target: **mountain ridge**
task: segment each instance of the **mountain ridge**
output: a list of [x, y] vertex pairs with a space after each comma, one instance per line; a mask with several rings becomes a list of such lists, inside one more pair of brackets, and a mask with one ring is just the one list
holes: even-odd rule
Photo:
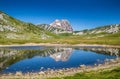
[[91, 29], [87, 29], [75, 32], [74, 31], [74, 35], [80, 35], [89, 34], [93, 34], [106, 33], [111, 34], [115, 33], [120, 32], [120, 24], [112, 24], [110, 25], [102, 26]]
[[73, 29], [69, 21], [65, 19], [59, 20], [58, 19], [56, 20], [50, 24], [42, 24], [36, 25], [39, 27], [45, 29], [43, 30], [47, 30], [56, 34], [65, 33], [72, 33], [73, 31]]

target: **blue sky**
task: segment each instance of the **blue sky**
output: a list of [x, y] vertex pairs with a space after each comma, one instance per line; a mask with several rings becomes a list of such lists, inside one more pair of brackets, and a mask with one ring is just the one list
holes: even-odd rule
[[112, 24], [120, 24], [120, 0], [0, 0], [0, 10], [1, 10], [6, 13], [16, 18], [26, 22], [30, 22], [36, 24], [49, 24], [55, 20], [56, 19], [68, 19], [72, 25], [74, 30], [79, 30], [93, 28], [99, 26], [107, 25]]

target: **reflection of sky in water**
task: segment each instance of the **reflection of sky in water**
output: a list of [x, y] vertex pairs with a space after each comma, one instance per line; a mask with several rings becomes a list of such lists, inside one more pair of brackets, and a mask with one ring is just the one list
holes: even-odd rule
[[[6, 69], [5, 69], [1, 72], [6, 73], [11, 72], [13, 73], [17, 71], [28, 72], [35, 72], [40, 71], [41, 67], [44, 67], [44, 71], [45, 70], [49, 68], [56, 69], [67, 68], [74, 67], [78, 67], [83, 64], [88, 65], [94, 65], [96, 62], [96, 64], [101, 63], [103, 63], [105, 59], [111, 59], [116, 58], [116, 56], [112, 56], [105, 54], [95, 53], [95, 51], [93, 52], [89, 50], [89, 51], [82, 50], [78, 49], [77, 50], [72, 48], [60, 48], [59, 52], [57, 48], [53, 51], [51, 51], [47, 50], [47, 51], [52, 52], [58, 51], [58, 52], [55, 53], [47, 56], [45, 57], [39, 56], [35, 56], [29, 59], [24, 59], [17, 62], [11, 65]], [[46, 52], [45, 53], [46, 55]]]

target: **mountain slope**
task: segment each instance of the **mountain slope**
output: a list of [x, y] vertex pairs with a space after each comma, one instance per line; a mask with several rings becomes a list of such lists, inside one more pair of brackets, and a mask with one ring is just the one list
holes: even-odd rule
[[88, 29], [80, 31], [74, 33], [74, 35], [78, 35], [91, 34], [98, 34], [103, 33], [112, 34], [120, 32], [120, 24], [113, 24], [115, 25], [110, 25], [98, 27], [93, 29], [88, 30]]
[[63, 30], [58, 28], [52, 27], [48, 24], [40, 24], [36, 26], [42, 29], [46, 30], [53, 33], [58, 34], [58, 32], [62, 32]]
[[0, 38], [3, 39], [23, 39], [27, 40], [32, 39], [46, 39], [53, 38], [55, 35], [45, 30], [38, 27], [31, 23], [29, 23], [23, 22], [12, 17], [0, 11]]

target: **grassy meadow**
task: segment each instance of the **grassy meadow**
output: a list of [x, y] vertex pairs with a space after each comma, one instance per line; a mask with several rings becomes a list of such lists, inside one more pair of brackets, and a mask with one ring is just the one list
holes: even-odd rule
[[26, 37], [24, 38], [8, 39], [10, 38], [5, 39], [7, 38], [1, 38], [0, 40], [0, 44], [18, 44], [33, 43], [45, 43], [60, 44], [101, 44], [105, 45], [103, 44], [108, 45], [120, 45], [120, 32], [113, 34], [101, 34], [103, 33], [99, 34], [93, 34], [89, 35], [91, 34], [85, 35], [78, 35], [66, 34], [68, 33], [56, 35], [51, 33], [46, 33], [54, 37], [46, 39], [44, 39], [39, 38], [39, 36], [35, 36], [33, 33], [30, 38], [27, 38], [28, 35], [30, 35], [30, 34], [26, 34]]

